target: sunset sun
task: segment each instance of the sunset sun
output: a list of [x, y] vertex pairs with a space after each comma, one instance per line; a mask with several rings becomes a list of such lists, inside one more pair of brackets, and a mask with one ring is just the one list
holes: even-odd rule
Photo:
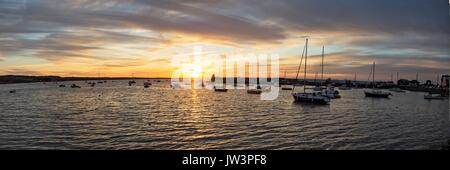
[[190, 73], [190, 76], [193, 78], [200, 78], [202, 74], [203, 70], [202, 66], [200, 65], [192, 65]]

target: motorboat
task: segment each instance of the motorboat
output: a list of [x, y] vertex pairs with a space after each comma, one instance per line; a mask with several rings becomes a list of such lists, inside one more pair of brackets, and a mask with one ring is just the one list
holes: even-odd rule
[[339, 95], [339, 91], [335, 90], [334, 86], [329, 85], [325, 90], [324, 89], [322, 95], [323, 95], [331, 99], [334, 99], [341, 98], [340, 93]]

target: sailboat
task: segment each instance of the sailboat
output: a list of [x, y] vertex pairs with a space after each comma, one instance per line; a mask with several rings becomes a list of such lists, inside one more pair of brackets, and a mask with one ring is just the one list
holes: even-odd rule
[[372, 85], [373, 83], [372, 90], [370, 91], [364, 91], [366, 97], [383, 98], [387, 98], [391, 95], [392, 95], [391, 93], [379, 90], [375, 90], [375, 82], [374, 84], [375, 78], [375, 62], [373, 62], [372, 75]]
[[[322, 48], [322, 55], [321, 66], [322, 70], [321, 68], [322, 73], [321, 71], [321, 76], [320, 85], [318, 85], [315, 83], [316, 86], [314, 88], [315, 91], [321, 91], [325, 88], [322, 87], [323, 76], [324, 70], [324, 45]], [[315, 81], [316, 81], [317, 74], [316, 72]]]
[[[98, 72], [97, 77], [98, 81], [96, 82], [99, 84], [101, 84], [105, 82], [101, 80], [100, 76], [100, 72]], [[94, 85], [95, 85], [95, 84], [94, 83]], [[93, 87], [93, 86], [92, 85], [92, 87]]]
[[353, 85], [354, 86], [355, 86], [356, 78], [356, 74], [355, 72], [354, 82], [350, 85], [347, 80], [345, 80], [345, 84], [340, 86], [339, 85], [339, 90], [351, 90]]
[[355, 71], [354, 75], [353, 86], [352, 88], [356, 89], [360, 89], [361, 88], [360, 85], [357, 80], [357, 74]]
[[149, 81], [151, 80], [146, 80], [148, 81], [144, 82], [144, 88], [149, 88], [151, 84], [152, 85], [153, 84]]
[[202, 78], [201, 83], [201, 87], [203, 88], [207, 87], [206, 86], [204, 82], [204, 72], [202, 72], [202, 75], [201, 80]]
[[322, 48], [322, 65], [321, 63], [322, 70], [321, 77], [321, 81], [319, 86], [316, 85], [314, 88], [315, 91], [322, 91], [322, 95], [331, 99], [333, 99], [340, 98], [339, 91], [335, 90], [335, 87], [330, 84], [325, 88], [322, 85], [324, 69], [324, 45]]
[[251, 89], [247, 90], [247, 93], [252, 94], [261, 94], [262, 93], [262, 89], [259, 82], [259, 78], [258, 76], [257, 83], [257, 88], [255, 89]]
[[128, 84], [130, 86], [131, 86], [136, 83], [134, 79], [134, 72], [132, 75], [133, 80], [129, 81]]
[[150, 79], [146, 80], [143, 84], [145, 89], [146, 88], [149, 88], [152, 84]]
[[[213, 88], [215, 92], [227, 92], [228, 90], [229, 89], [223, 88], [216, 88], [216, 86], [213, 87]], [[211, 78], [211, 82], [215, 82], [215, 74], [213, 74]], [[224, 83], [223, 86], [225, 86]]]
[[[285, 85], [280, 88], [283, 90], [293, 90], [293, 88], [289, 86], [288, 86]], [[284, 80], [287, 85], [287, 80], [286, 71], [284, 73]]]
[[[303, 92], [292, 93], [293, 99], [294, 97], [295, 102], [301, 103], [320, 104], [328, 104], [330, 101], [329, 97], [323, 96], [321, 92], [315, 92], [307, 93], [306, 90], [306, 80], [307, 60], [307, 55], [308, 43], [308, 39], [306, 39], [304, 54], [305, 54], [305, 61], [304, 80], [304, 87]], [[299, 69], [300, 71], [301, 65], [301, 64], [300, 64]], [[302, 56], [303, 58], [303, 53]]]
[[317, 72], [316, 72], [314, 80], [315, 87], [312, 89], [315, 91], [322, 91], [323, 90], [320, 84], [319, 86], [317, 83]]

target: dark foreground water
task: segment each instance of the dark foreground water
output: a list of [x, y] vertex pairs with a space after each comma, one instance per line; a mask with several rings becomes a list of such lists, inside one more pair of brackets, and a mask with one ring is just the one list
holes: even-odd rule
[[[363, 89], [341, 91], [342, 98], [333, 100], [329, 106], [298, 105], [294, 103], [289, 91], [282, 91], [278, 99], [273, 101], [261, 101], [257, 95], [247, 94], [245, 90], [231, 90], [226, 93], [220, 93], [208, 90], [174, 90], [169, 87], [169, 82], [156, 82], [148, 89], [144, 89], [140, 80], [135, 87], [128, 87], [126, 81], [110, 81], [92, 88], [83, 82], [77, 82], [83, 89], [59, 88], [53, 83], [44, 84], [40, 83], [0, 85], [0, 149], [439, 149], [450, 138], [449, 111], [449, 101], [429, 101], [423, 99], [424, 93], [410, 92], [403, 94], [394, 93], [392, 99], [380, 99], [364, 98]], [[9, 94], [9, 89], [17, 89], [17, 93]]]

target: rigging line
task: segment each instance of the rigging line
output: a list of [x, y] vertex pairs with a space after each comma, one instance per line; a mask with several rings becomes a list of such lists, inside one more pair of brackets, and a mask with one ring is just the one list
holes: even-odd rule
[[[298, 70], [296, 76], [296, 80], [295, 78], [296, 82], [297, 82], [301, 67], [303, 60], [306, 47], [306, 43], [305, 46], [304, 46], [302, 54], [300, 64], [299, 62]], [[293, 84], [293, 86], [292, 90], [293, 92], [295, 88], [295, 84]]]
[[368, 83], [370, 80], [371, 75], [372, 76], [373, 67], [370, 71], [370, 73], [367, 80], [366, 85], [366, 89], [368, 87]]
[[300, 63], [299, 64], [298, 70], [296, 76], [296, 81], [298, 78], [298, 74], [299, 76], [300, 71], [304, 56], [306, 45], [305, 45], [303, 49], [303, 50]]

